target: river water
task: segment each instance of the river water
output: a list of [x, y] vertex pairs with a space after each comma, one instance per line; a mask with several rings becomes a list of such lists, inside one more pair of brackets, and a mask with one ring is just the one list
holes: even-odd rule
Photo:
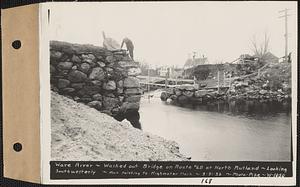
[[211, 160], [216, 161], [285, 161], [290, 160], [291, 136], [291, 116], [287, 106], [278, 105], [267, 105], [252, 103], [222, 103], [210, 106], [188, 106], [182, 107], [169, 104], [161, 101], [159, 97], [161, 92], [155, 91], [151, 93], [153, 96], [150, 100], [144, 95], [141, 101], [140, 114], [140, 120], [144, 131], [161, 136], [169, 140], [174, 140], [179, 144], [180, 152], [192, 158], [192, 160], [201, 161]]

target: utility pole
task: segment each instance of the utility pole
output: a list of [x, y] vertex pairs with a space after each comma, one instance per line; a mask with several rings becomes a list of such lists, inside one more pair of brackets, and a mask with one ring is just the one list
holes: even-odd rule
[[150, 89], [150, 67], [148, 67], [148, 80], [147, 89], [149, 95]]
[[289, 61], [288, 60], [288, 16], [291, 16], [289, 15], [288, 14], [288, 10], [290, 10], [286, 8], [283, 10], [279, 11], [279, 13], [284, 13], [284, 15], [278, 17], [281, 18], [285, 18], [285, 36], [284, 34], [285, 38], [285, 62]]

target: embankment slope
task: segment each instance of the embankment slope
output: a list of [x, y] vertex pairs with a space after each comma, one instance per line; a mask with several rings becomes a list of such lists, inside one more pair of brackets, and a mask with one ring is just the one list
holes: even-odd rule
[[166, 140], [161, 137], [146, 133], [133, 127], [127, 122], [119, 122], [110, 116], [100, 112], [83, 104], [74, 101], [68, 98], [51, 91], [51, 154], [52, 160], [69, 161], [93, 161], [91, 160], [100, 161], [116, 160], [121, 161], [181, 161], [188, 160], [184, 155], [180, 154], [178, 144], [175, 142]]

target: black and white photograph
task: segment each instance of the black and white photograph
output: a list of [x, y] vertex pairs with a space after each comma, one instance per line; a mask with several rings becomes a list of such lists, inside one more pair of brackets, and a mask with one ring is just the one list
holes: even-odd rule
[[297, 65], [297, 3], [288, 1], [236, 2], [139, 2], [65, 3], [57, 4], [48, 9], [44, 24], [47, 29], [49, 59], [45, 63], [49, 64], [50, 115], [51, 151], [50, 161], [170, 161], [180, 162], [209, 161], [218, 162], [235, 161], [288, 162], [293, 161], [293, 130], [293, 102], [297, 102], [293, 88], [297, 83], [292, 78], [292, 73]]

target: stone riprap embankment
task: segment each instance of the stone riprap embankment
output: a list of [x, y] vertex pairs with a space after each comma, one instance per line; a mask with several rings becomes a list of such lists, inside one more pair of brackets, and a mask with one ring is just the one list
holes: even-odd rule
[[198, 90], [195, 86], [191, 85], [180, 85], [180, 86], [173, 88], [169, 88], [162, 92], [160, 97], [162, 101], [166, 101], [169, 103], [180, 104], [180, 105], [192, 103], [197, 104], [205, 103], [214, 99], [222, 99], [224, 95], [225, 94], [217, 94], [215, 91], [211, 90]]
[[137, 63], [130, 58], [125, 50], [119, 50], [111, 51], [104, 48], [91, 45], [72, 44], [70, 43], [55, 41], [50, 41], [50, 61], [51, 83], [51, 90], [77, 101], [85, 104], [102, 112], [109, 114], [119, 120], [125, 119], [128, 112], [137, 111], [139, 110], [141, 94], [139, 80], [135, 77], [141, 73]]
[[220, 101], [237, 100], [255, 100], [263, 103], [272, 102], [278, 102], [285, 103], [286, 101], [288, 104], [291, 100], [291, 95], [288, 93], [280, 89], [279, 91], [273, 91], [265, 89], [261, 89], [261, 88], [255, 85], [249, 85], [243, 82], [237, 81], [232, 85], [232, 89], [225, 93], [219, 93], [213, 90], [199, 90], [195, 89], [192, 85], [182, 85], [175, 88], [169, 88], [165, 91], [161, 93], [161, 100], [170, 103], [183, 105], [186, 104], [204, 104], [216, 102]]
[[281, 102], [291, 102], [291, 63], [269, 63], [260, 71], [258, 75], [252, 76], [247, 76], [236, 79], [231, 83], [231, 86], [226, 94], [229, 98], [234, 99], [256, 100], [262, 102], [274, 102], [272, 101]]
[[259, 74], [254, 74], [251, 76], [246, 76], [234, 79], [231, 83], [229, 90], [221, 90], [219, 93], [215, 90], [204, 89], [200, 90], [192, 85], [182, 85], [174, 88], [170, 88], [165, 91], [161, 93], [161, 100], [171, 103], [186, 104], [190, 103], [195, 104], [205, 104], [209, 102], [214, 102], [222, 100], [224, 101], [233, 100], [254, 100], [263, 103], [273, 102], [286, 103], [291, 103], [291, 64], [287, 63], [270, 63], [265, 66], [265, 68], [260, 71]]

